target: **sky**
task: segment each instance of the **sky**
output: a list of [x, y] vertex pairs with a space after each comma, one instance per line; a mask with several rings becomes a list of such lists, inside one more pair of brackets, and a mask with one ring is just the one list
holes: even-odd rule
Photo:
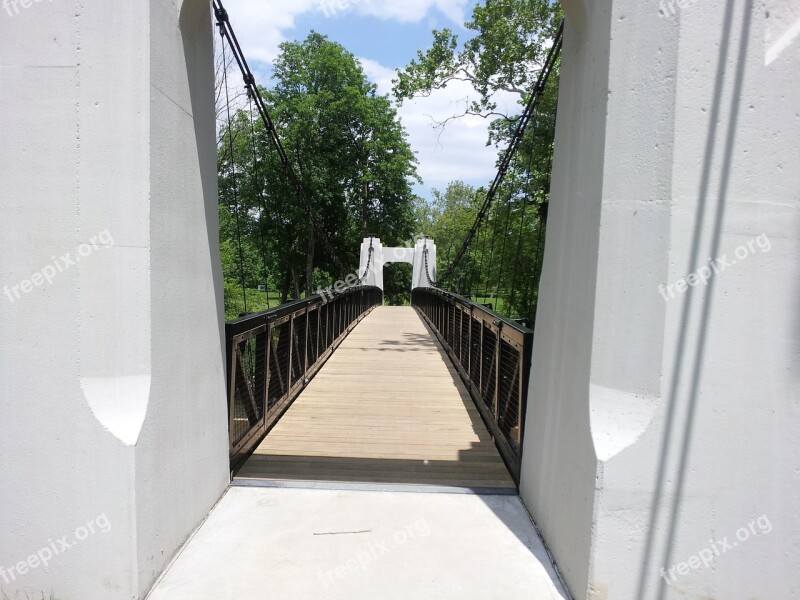
[[[278, 56], [280, 42], [304, 39], [312, 29], [343, 45], [358, 58], [369, 78], [376, 83], [380, 94], [390, 94], [396, 69], [405, 67], [416, 55], [417, 51], [427, 49], [432, 42], [432, 29], [450, 28], [458, 34], [461, 41], [471, 34], [463, 25], [471, 15], [475, 0], [226, 0], [225, 5], [244, 52], [259, 82], [269, 87], [272, 61]], [[450, 122], [443, 131], [434, 124], [464, 111], [466, 99], [478, 96], [467, 83], [456, 82], [426, 98], [406, 102], [397, 108], [400, 118], [409, 135], [409, 142], [419, 161], [418, 171], [424, 183], [414, 187], [417, 193], [426, 198], [432, 198], [431, 189], [444, 190], [450, 181], [460, 180], [475, 186], [488, 185], [494, 177], [497, 154], [497, 148], [486, 146], [489, 121], [480, 117], [466, 117]], [[497, 98], [501, 109], [517, 112], [516, 99], [510, 95]]]

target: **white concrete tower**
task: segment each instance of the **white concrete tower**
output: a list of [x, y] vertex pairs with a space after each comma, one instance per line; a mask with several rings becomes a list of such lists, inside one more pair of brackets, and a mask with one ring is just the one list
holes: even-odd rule
[[221, 271], [219, 267], [213, 79], [213, 29], [207, 0], [57, 0], [50, 2], [6, 2], [0, 10], [0, 173], [0, 329], [0, 424], [0, 568], [0, 586], [12, 598], [21, 593], [87, 600], [139, 599], [218, 498], [228, 482]]
[[522, 492], [576, 598], [606, 600], [792, 598], [800, 589], [800, 219], [800, 9], [795, 0], [618, 0], [567, 0], [553, 184], [524, 443]]
[[364, 285], [372, 285], [384, 289], [383, 270], [386, 264], [397, 263], [412, 264], [412, 290], [421, 287], [431, 287], [437, 276], [436, 245], [432, 238], [416, 238], [414, 247], [384, 247], [379, 238], [373, 237], [363, 239], [360, 255], [359, 277]]

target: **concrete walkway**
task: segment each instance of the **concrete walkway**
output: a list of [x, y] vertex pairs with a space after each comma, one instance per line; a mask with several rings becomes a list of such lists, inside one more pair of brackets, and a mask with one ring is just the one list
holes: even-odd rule
[[415, 493], [253, 488], [231, 488], [151, 593], [148, 600], [256, 600], [273, 598], [291, 600], [373, 600], [541, 600], [566, 598], [526, 512], [518, 497]]

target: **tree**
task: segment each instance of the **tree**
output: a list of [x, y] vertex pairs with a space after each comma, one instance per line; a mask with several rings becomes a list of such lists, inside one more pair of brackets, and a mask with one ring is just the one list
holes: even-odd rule
[[410, 237], [413, 227], [413, 196], [411, 183], [416, 177], [416, 161], [390, 100], [377, 94], [376, 86], [369, 82], [356, 58], [341, 46], [312, 31], [305, 41], [284, 43], [274, 69], [275, 88], [262, 91], [285, 150], [311, 204], [310, 208], [298, 199], [277, 153], [272, 149], [262, 123], [246, 110], [237, 110], [230, 120], [231, 134], [223, 133], [220, 146], [220, 201], [229, 214], [228, 225], [221, 229], [224, 244], [240, 234], [249, 238], [245, 248], [257, 248], [264, 268], [253, 267], [253, 252], [237, 253], [232, 257], [241, 262], [241, 254], [247, 254], [248, 268], [226, 271], [226, 277], [241, 276], [241, 271], [258, 271], [266, 282], [268, 272], [284, 300], [310, 293], [319, 286], [345, 276], [334, 257], [356, 270], [361, 239], [371, 233], [391, 244]]
[[[494, 97], [498, 91], [510, 92], [519, 96], [520, 104], [524, 104], [538, 76], [562, 17], [562, 11], [559, 3], [546, 0], [486, 0], [485, 4], [474, 6], [472, 19], [465, 24], [466, 29], [476, 33], [459, 48], [459, 37], [449, 29], [434, 30], [432, 47], [425, 52], [420, 51], [406, 68], [397, 72], [398, 77], [394, 82], [394, 93], [399, 101], [430, 94], [454, 81], [468, 81], [478, 94], [478, 99], [471, 101], [463, 114], [479, 115], [487, 118], [500, 117], [502, 121], [516, 122], [517, 116], [499, 112]], [[495, 135], [495, 141], [503, 138]]]
[[[448, 29], [433, 31], [433, 45], [400, 71], [394, 83], [394, 92], [399, 101], [430, 94], [454, 81], [468, 81], [478, 94], [457, 118], [470, 114], [492, 119], [488, 142], [506, 148], [518, 126], [519, 114], [502, 114], [494, 99], [498, 92], [516, 94], [522, 112], [540, 75], [562, 18], [561, 5], [545, 0], [486, 0], [474, 8], [472, 18], [465, 26], [475, 34], [461, 46], [457, 35]], [[508, 316], [533, 319], [535, 312], [550, 184], [558, 91], [558, 68], [557, 64], [548, 81], [536, 113], [523, 138], [492, 206], [448, 285], [455, 290], [492, 305]], [[453, 182], [443, 194], [437, 194], [429, 220], [443, 258], [440, 273], [446, 271], [451, 255], [460, 249], [486, 194], [484, 190], [465, 190], [461, 182]], [[451, 118], [438, 125], [445, 127]]]
[[276, 86], [267, 95], [287, 149], [297, 166], [300, 177], [313, 203], [314, 222], [325, 231], [315, 232], [313, 227], [298, 227], [298, 233], [306, 237], [305, 261], [305, 286], [308, 293], [312, 290], [314, 263], [335, 274], [326, 255], [316, 262], [318, 236], [326, 235], [348, 261], [356, 266], [361, 238], [374, 233], [385, 239], [402, 239], [410, 234], [412, 223], [409, 207], [413, 199], [411, 180], [416, 177], [415, 158], [406, 140], [406, 135], [388, 98], [379, 96], [375, 85], [369, 82], [361, 66], [352, 54], [320, 34], [312, 32], [304, 42], [283, 43], [275, 68]]

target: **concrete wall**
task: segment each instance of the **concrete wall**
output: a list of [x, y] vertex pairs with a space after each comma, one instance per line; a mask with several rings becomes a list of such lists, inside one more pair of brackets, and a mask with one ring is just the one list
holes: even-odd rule
[[0, 285], [5, 286], [0, 304], [0, 422], [4, 427], [0, 440], [0, 584], [7, 594], [53, 592], [59, 600], [139, 599], [218, 498], [228, 482], [221, 283], [218, 252], [213, 87], [213, 34], [208, 3], [202, 0], [136, 2], [59, 0], [0, 10], [0, 126], [5, 140], [0, 155]]
[[799, 27], [800, 11], [790, 0], [750, 1], [697, 0], [672, 6], [635, 0], [569, 1], [553, 186], [524, 450], [522, 492], [576, 598], [642, 599], [655, 598], [793, 598], [800, 595], [800, 449], [800, 254], [800, 171], [787, 165], [798, 163], [800, 131], [800, 43], [790, 33]]

